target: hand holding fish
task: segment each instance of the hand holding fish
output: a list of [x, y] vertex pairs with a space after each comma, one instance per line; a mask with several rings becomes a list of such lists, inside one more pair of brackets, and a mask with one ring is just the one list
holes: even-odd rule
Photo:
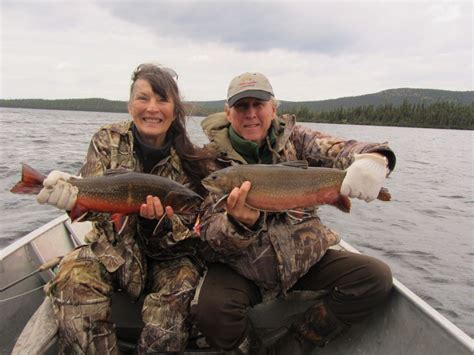
[[73, 175], [56, 170], [49, 173], [49, 174], [43, 182], [43, 187], [36, 197], [38, 203], [42, 204], [46, 203], [61, 209], [70, 211], [75, 205], [78, 193], [78, 188], [72, 185], [69, 180]]
[[388, 173], [387, 160], [385, 157], [377, 153], [371, 153], [367, 154], [356, 154], [354, 162], [349, 167], [346, 171], [346, 175], [342, 183], [340, 190], [341, 194], [353, 198], [357, 198], [369, 202], [376, 199], [380, 191]]
[[140, 207], [139, 215], [144, 218], [151, 219], [161, 219], [164, 214], [170, 219], [172, 219], [174, 214], [173, 208], [167, 205], [164, 209], [159, 197], [148, 195], [146, 198], [146, 203], [142, 204]]
[[247, 207], [246, 202], [247, 196], [249, 191], [251, 187], [251, 183], [248, 181], [244, 181], [240, 187], [236, 187], [232, 190], [227, 199], [226, 205], [227, 213], [235, 219], [240, 222], [250, 227], [254, 225], [260, 216], [260, 212], [254, 209]]

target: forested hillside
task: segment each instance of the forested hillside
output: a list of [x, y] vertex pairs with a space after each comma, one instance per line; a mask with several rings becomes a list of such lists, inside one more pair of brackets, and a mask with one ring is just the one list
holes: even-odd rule
[[[402, 88], [387, 90], [372, 94], [327, 100], [298, 102], [280, 101], [279, 113], [295, 113], [299, 120], [318, 122], [377, 125], [463, 129], [474, 129], [474, 91], [451, 91], [443, 90]], [[10, 100], [0, 99], [0, 107], [30, 108], [37, 109], [69, 110], [109, 112], [127, 112], [127, 101], [114, 101], [97, 98], [88, 99], [67, 99], [59, 100], [25, 99]], [[215, 101], [191, 101], [186, 103], [188, 114], [195, 116], [205, 116], [223, 110], [225, 100]]]
[[89, 98], [85, 99], [63, 99], [55, 100], [33, 99], [18, 99], [8, 100], [0, 99], [0, 107], [30, 108], [35, 109], [63, 110], [82, 111], [107, 112], [127, 112], [127, 103], [124, 101], [115, 101], [98, 98]]
[[474, 104], [466, 105], [449, 102], [437, 102], [430, 104], [411, 104], [406, 101], [398, 106], [392, 104], [376, 105], [368, 105], [351, 108], [339, 108], [327, 111], [318, 112], [312, 111], [304, 107], [299, 109], [289, 110], [284, 110], [283, 113], [289, 113], [296, 114], [299, 121], [346, 124], [413, 127], [426, 128], [461, 129], [474, 129]]

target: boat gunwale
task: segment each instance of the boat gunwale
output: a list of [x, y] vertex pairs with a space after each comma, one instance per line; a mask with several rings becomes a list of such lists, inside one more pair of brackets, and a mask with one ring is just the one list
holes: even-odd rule
[[[394, 277], [393, 280], [393, 285], [400, 295], [405, 298], [429, 318], [449, 335], [455, 339], [472, 353], [474, 353], [474, 339], [467, 334], [427, 303]], [[55, 218], [49, 222], [39, 227], [0, 251], [0, 261], [12, 254], [17, 250], [26, 246], [49, 230], [62, 223], [68, 232], [68, 236], [74, 243], [78, 241], [70, 233], [72, 233], [70, 224], [68, 226], [69, 217], [66, 213]], [[349, 244], [342, 240], [336, 248], [341, 248], [348, 251], [361, 254], [360, 252]]]
[[6, 247], [0, 250], [0, 260], [2, 260], [10, 255], [20, 248], [25, 246], [30, 243], [43, 234], [47, 231], [55, 227], [62, 222], [64, 224], [70, 217], [66, 214], [62, 214], [45, 224], [35, 229], [26, 235], [20, 238], [12, 243]]

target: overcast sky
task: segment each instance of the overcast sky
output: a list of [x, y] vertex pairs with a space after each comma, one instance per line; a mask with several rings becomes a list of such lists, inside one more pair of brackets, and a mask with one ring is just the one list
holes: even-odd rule
[[278, 99], [296, 101], [319, 100], [372, 93], [387, 89], [404, 87], [455, 90], [473, 90], [473, 1], [304, 1], [159, 1], [109, 1], [1, 0], [0, 98], [37, 98], [54, 99], [100, 97], [115, 100], [127, 100], [131, 73], [139, 63], [153, 61], [175, 69], [179, 75], [178, 81], [185, 100], [225, 100], [229, 80], [244, 71], [258, 71], [268, 75]]

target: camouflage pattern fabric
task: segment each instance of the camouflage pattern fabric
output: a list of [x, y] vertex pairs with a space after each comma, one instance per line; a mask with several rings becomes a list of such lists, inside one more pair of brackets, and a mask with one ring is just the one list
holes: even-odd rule
[[143, 319], [145, 323], [138, 346], [138, 353], [143, 354], [151, 352], [178, 352], [184, 350], [186, 345], [190, 326], [188, 316], [190, 304], [200, 277], [196, 267], [191, 259], [182, 258], [178, 261], [173, 260], [153, 264], [150, 269], [151, 292], [146, 296], [143, 308]]
[[[226, 263], [242, 275], [256, 283], [259, 287], [265, 300], [281, 294], [285, 295], [288, 289], [316, 263], [322, 258], [329, 247], [338, 243], [340, 239], [338, 234], [322, 224], [317, 214], [317, 208], [305, 210], [304, 218], [295, 220], [283, 213], [262, 213], [260, 218], [253, 227], [249, 228], [228, 216], [223, 209], [214, 209], [214, 199], [209, 195], [204, 204], [206, 211], [202, 217], [201, 238], [207, 241], [213, 252], [203, 254], [208, 260]], [[332, 136], [297, 125], [295, 116], [284, 115], [273, 121], [273, 128], [277, 138], [273, 147], [269, 147], [273, 155], [273, 163], [300, 160], [307, 160], [311, 166], [327, 167], [345, 169], [353, 162], [354, 154], [380, 152], [389, 158], [389, 167], [393, 168], [395, 164], [395, 156], [386, 143], [364, 143]], [[244, 164], [248, 163], [232, 147], [228, 134], [229, 123], [223, 112], [209, 116], [201, 123], [202, 127], [210, 141], [209, 146], [218, 153], [217, 167], [221, 168], [234, 164]]]
[[[193, 235], [187, 226], [191, 221], [174, 216], [169, 228], [163, 229], [154, 237], [149, 230], [140, 228], [137, 216], [130, 216], [126, 226], [120, 234], [115, 231], [108, 213], [90, 213], [84, 218], [93, 222], [93, 228], [86, 237], [88, 244], [73, 251], [62, 260], [57, 276], [44, 288], [52, 300], [59, 327], [61, 354], [118, 354], [114, 325], [110, 321], [110, 296], [115, 289], [121, 289], [136, 300], [144, 291], [146, 281], [151, 279], [153, 292], [147, 297], [143, 311], [143, 318], [146, 326], [140, 344], [142, 349], [184, 349], [187, 333], [185, 320], [189, 307], [189, 298], [197, 284], [200, 267], [199, 263], [189, 261], [189, 256], [195, 254], [193, 243], [186, 243]], [[134, 152], [131, 125], [130, 121], [105, 125], [92, 137], [85, 163], [80, 170], [81, 177], [102, 176], [109, 169], [127, 169], [142, 172], [142, 167]], [[155, 166], [151, 173], [169, 178], [184, 184], [188, 182], [175, 150], [171, 148], [170, 155]], [[164, 336], [156, 328], [169, 332], [170, 320], [179, 321], [181, 325], [174, 328], [173, 332]], [[148, 275], [148, 264], [153, 271]]]
[[56, 277], [45, 286], [45, 291], [52, 298], [53, 309], [57, 319], [59, 331], [59, 345], [61, 354], [118, 354], [114, 327], [110, 320], [110, 299], [113, 289], [111, 276], [91, 251], [89, 245], [75, 250], [64, 258], [61, 263]]

